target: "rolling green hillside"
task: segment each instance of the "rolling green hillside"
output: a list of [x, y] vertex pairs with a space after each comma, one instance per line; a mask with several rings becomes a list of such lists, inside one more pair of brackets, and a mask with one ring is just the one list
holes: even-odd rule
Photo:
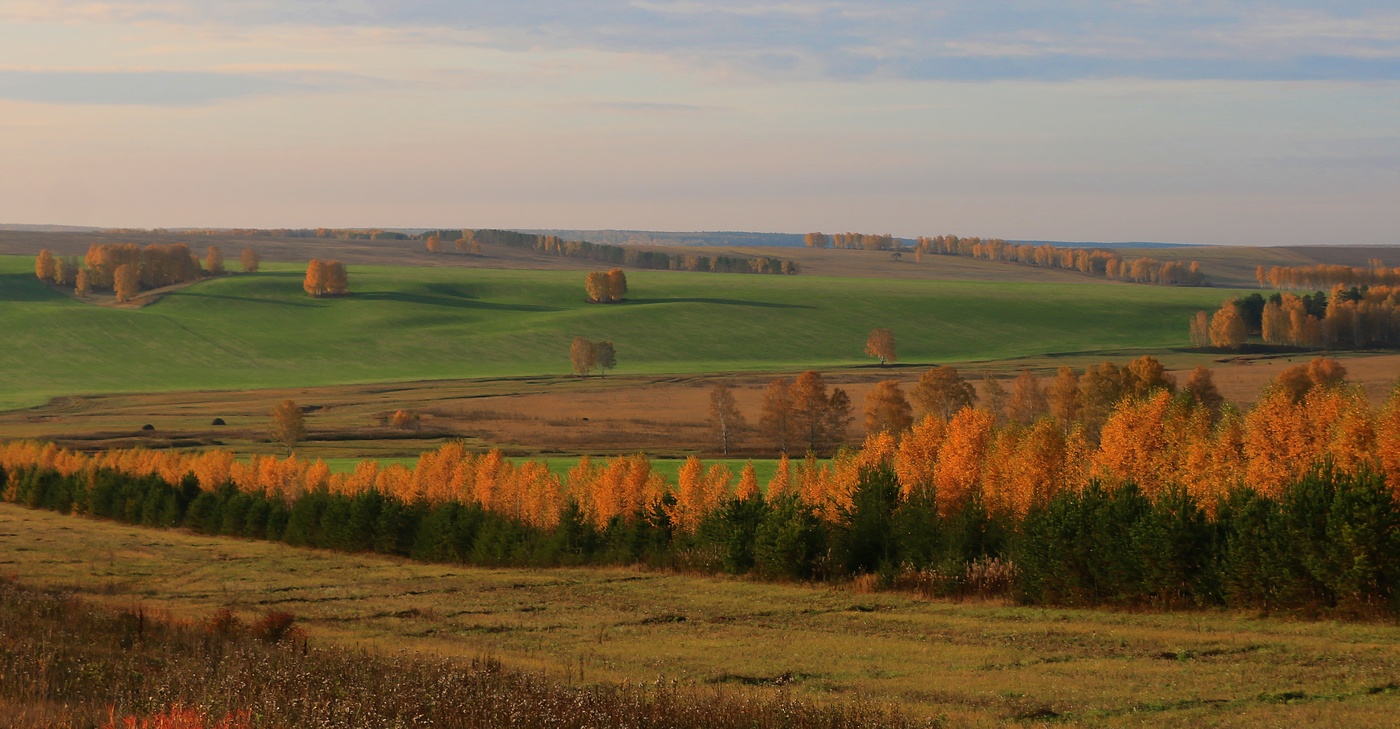
[[33, 405], [50, 396], [79, 393], [301, 386], [396, 380], [568, 373], [568, 345], [575, 335], [615, 341], [621, 372], [682, 372], [781, 369], [866, 363], [862, 346], [871, 327], [887, 326], [896, 333], [901, 362], [956, 362], [1052, 353], [1183, 346], [1189, 313], [1218, 305], [1229, 291], [1104, 284], [1046, 284], [727, 275], [656, 272], [631, 272], [628, 302], [611, 306], [586, 304], [580, 272], [352, 266], [350, 298], [312, 301], [301, 292], [301, 268], [273, 264], [264, 272], [196, 284], [140, 310], [93, 307], [52, 291], [33, 278], [31, 257], [0, 257], [0, 408]]

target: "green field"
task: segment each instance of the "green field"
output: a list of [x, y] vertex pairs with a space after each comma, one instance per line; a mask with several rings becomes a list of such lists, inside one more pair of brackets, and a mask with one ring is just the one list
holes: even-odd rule
[[1071, 352], [1155, 349], [1185, 345], [1188, 314], [1217, 304], [1232, 291], [1104, 284], [1036, 284], [635, 272], [626, 304], [609, 306], [586, 304], [580, 272], [408, 267], [352, 267], [350, 298], [312, 301], [301, 290], [301, 271], [292, 265], [269, 265], [264, 272], [195, 284], [140, 310], [110, 309], [85, 304], [47, 288], [32, 276], [32, 257], [0, 256], [0, 408], [26, 407], [63, 394], [287, 387], [424, 379], [566, 374], [569, 344], [575, 335], [615, 341], [621, 373], [654, 373], [794, 369], [867, 363], [862, 346], [871, 327], [886, 326], [896, 332], [901, 362], [958, 362]]

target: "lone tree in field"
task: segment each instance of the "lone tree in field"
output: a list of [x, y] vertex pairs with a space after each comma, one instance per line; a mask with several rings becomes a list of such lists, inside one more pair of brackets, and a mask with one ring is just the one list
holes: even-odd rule
[[313, 259], [309, 264], [304, 282], [304, 290], [311, 296], [316, 298], [348, 294], [348, 274], [343, 263], [332, 260]]
[[245, 273], [254, 273], [259, 270], [261, 261], [261, 255], [254, 248], [244, 248], [241, 254], [240, 261], [242, 269]]
[[37, 278], [46, 282], [55, 282], [57, 275], [57, 262], [51, 251], [45, 249], [40, 251], [36, 260], [35, 270]]
[[716, 384], [710, 395], [710, 407], [711, 423], [721, 446], [723, 454], [728, 455], [732, 444], [744, 430], [746, 426], [743, 416], [739, 410], [731, 388], [723, 382]]
[[606, 370], [616, 368], [616, 353], [614, 345], [610, 340], [594, 343], [595, 362], [600, 372], [600, 376], [605, 377]]
[[597, 351], [594, 343], [582, 337], [575, 337], [571, 345], [570, 354], [573, 372], [586, 378], [589, 373], [597, 364]]
[[588, 298], [591, 303], [617, 303], [623, 300], [627, 292], [627, 283], [625, 272], [617, 267], [606, 272], [591, 272], [587, 274], [585, 284]]
[[897, 360], [895, 348], [895, 340], [891, 330], [884, 328], [876, 328], [871, 331], [866, 343], [865, 352], [868, 356], [879, 358], [881, 366]]
[[302, 409], [293, 401], [289, 399], [283, 401], [275, 407], [271, 413], [271, 425], [270, 434], [274, 442], [285, 445], [288, 457], [292, 454], [295, 447], [300, 441], [304, 440], [307, 434]]

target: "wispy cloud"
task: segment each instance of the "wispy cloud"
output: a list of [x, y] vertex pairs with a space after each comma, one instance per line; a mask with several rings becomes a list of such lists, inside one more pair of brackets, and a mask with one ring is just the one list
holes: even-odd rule
[[1057, 80], [1121, 75], [1187, 79], [1398, 79], [1400, 72], [1390, 59], [1400, 59], [1400, 11], [1390, 2], [1363, 1], [1317, 7], [1315, 1], [1287, 0], [1265, 4], [1179, 0], [1175, 2], [986, 3], [969, 0], [886, 0], [743, 3], [726, 0], [570, 0], [566, 2], [407, 0], [360, 0], [356, 2], [283, 3], [224, 0], [12, 0], [0, 7], [0, 18], [54, 22], [161, 23], [245, 26], [290, 25], [457, 31], [453, 42], [512, 49], [581, 49], [671, 56], [702, 65], [732, 67], [759, 75], [798, 69], [837, 78], [883, 76], [961, 80], [1003, 78]]

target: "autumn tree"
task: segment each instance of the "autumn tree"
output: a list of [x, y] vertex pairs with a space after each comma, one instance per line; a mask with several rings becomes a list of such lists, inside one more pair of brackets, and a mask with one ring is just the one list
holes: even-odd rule
[[330, 295], [341, 296], [348, 294], [348, 273], [345, 265], [339, 261], [331, 260], [326, 263], [326, 272], [327, 290]]
[[606, 370], [615, 368], [617, 362], [614, 344], [610, 341], [603, 341], [595, 344], [595, 360], [601, 376], [605, 377]]
[[980, 399], [983, 404], [983, 408], [992, 415], [997, 423], [1001, 423], [1005, 421], [1009, 395], [998, 379], [990, 369], [985, 369], [982, 374], [981, 391]]
[[739, 410], [732, 389], [725, 383], [721, 382], [716, 384], [710, 394], [710, 415], [711, 425], [725, 455], [730, 453], [731, 446], [743, 432], [746, 426], [743, 416]]
[[808, 248], [823, 249], [830, 246], [830, 239], [826, 234], [819, 232], [812, 232], [804, 235], [804, 243]]
[[607, 288], [609, 300], [614, 303], [623, 301], [628, 291], [628, 282], [624, 271], [619, 268], [613, 268], [607, 272]]
[[225, 265], [223, 253], [218, 246], [210, 246], [207, 251], [204, 267], [210, 276], [218, 276], [225, 274]]
[[913, 421], [912, 409], [902, 389], [897, 381], [889, 380], [878, 383], [865, 397], [864, 413], [866, 430], [870, 433], [881, 432], [900, 433], [910, 428]]
[[308, 264], [307, 274], [304, 280], [304, 290], [313, 297], [319, 297], [348, 294], [348, 275], [345, 265], [339, 261], [314, 259]]
[[74, 286], [76, 283], [77, 275], [80, 269], [77, 259], [73, 257], [64, 257], [57, 260], [57, 269], [54, 280], [59, 286]]
[[1106, 420], [1116, 404], [1122, 399], [1125, 393], [1125, 384], [1122, 370], [1108, 360], [1097, 367], [1088, 367], [1080, 379], [1079, 401], [1081, 409], [1081, 419], [1090, 431], [1096, 431]]
[[1199, 404], [1218, 414], [1224, 402], [1223, 398], [1213, 381], [1213, 372], [1204, 365], [1196, 365], [1184, 386], [1184, 390]]
[[965, 407], [969, 407], [976, 402], [977, 396], [973, 387], [961, 377], [956, 369], [950, 366], [935, 366], [922, 374], [912, 393], [913, 400], [924, 413], [935, 413], [946, 419]]
[[815, 452], [825, 444], [829, 427], [830, 394], [823, 376], [816, 371], [806, 371], [797, 377], [792, 387], [793, 419], [797, 436], [809, 451]]
[[75, 294], [79, 297], [86, 297], [90, 295], [91, 291], [90, 275], [86, 268], [82, 268], [78, 272], [75, 279]]
[[826, 427], [824, 435], [827, 443], [833, 446], [838, 446], [845, 441], [848, 429], [854, 418], [852, 412], [853, 408], [851, 399], [848, 394], [843, 388], [834, 387], [829, 398], [825, 422]]
[[442, 241], [439, 235], [433, 234], [428, 236], [425, 242], [425, 248], [430, 253], [437, 253], [441, 251], [443, 247]]
[[1024, 424], [1033, 423], [1048, 412], [1048, 398], [1039, 383], [1039, 378], [1028, 368], [1024, 368], [1014, 382], [1009, 406], [1009, 415], [1011, 419]]
[[240, 257], [240, 261], [242, 269], [245, 273], [254, 273], [259, 270], [261, 261], [261, 255], [256, 249], [249, 247], [243, 249]]
[[1247, 336], [1245, 323], [1239, 312], [1236, 304], [1232, 299], [1225, 302], [1212, 318], [1209, 330], [1211, 345], [1218, 348], [1236, 350], [1240, 349], [1246, 342]]
[[302, 409], [293, 400], [287, 399], [276, 406], [271, 413], [271, 421], [270, 434], [273, 441], [286, 446], [287, 456], [291, 455], [296, 445], [306, 437], [307, 433]]
[[1190, 324], [1190, 337], [1191, 345], [1195, 347], [1204, 348], [1210, 346], [1211, 342], [1210, 335], [1210, 318], [1206, 311], [1198, 311], [1192, 318]]
[[1078, 417], [1080, 409], [1079, 398], [1079, 376], [1070, 366], [1061, 366], [1046, 393], [1050, 412], [1063, 426], [1068, 427]]
[[140, 271], [134, 264], [123, 264], [115, 269], [113, 286], [117, 302], [124, 302], [129, 301], [139, 293], [140, 287]]
[[57, 274], [57, 262], [51, 251], [45, 249], [40, 251], [36, 259], [35, 270], [36, 275], [39, 280], [47, 282], [55, 282]]
[[764, 392], [761, 404], [761, 414], [759, 427], [763, 434], [771, 440], [780, 453], [786, 454], [792, 437], [794, 425], [793, 416], [793, 403], [792, 382], [787, 378], [777, 378], [769, 383]]
[[575, 337], [570, 348], [570, 356], [573, 372], [585, 378], [597, 364], [597, 351], [594, 343], [582, 337]]
[[319, 259], [312, 259], [308, 264], [307, 270], [303, 284], [304, 292], [313, 297], [319, 297], [324, 296], [327, 290], [326, 278], [327, 274], [325, 262]]
[[1129, 393], [1138, 397], [1146, 397], [1157, 390], [1175, 391], [1176, 384], [1174, 378], [1166, 372], [1165, 367], [1154, 357], [1145, 355], [1130, 362], [1126, 368], [1125, 379], [1125, 388]]
[[592, 303], [605, 303], [609, 301], [610, 289], [610, 284], [607, 274], [603, 272], [589, 272], [585, 278], [585, 285], [588, 301]]
[[865, 354], [879, 359], [882, 366], [890, 362], [897, 361], [894, 336], [889, 328], [874, 328], [869, 335], [865, 347]]

